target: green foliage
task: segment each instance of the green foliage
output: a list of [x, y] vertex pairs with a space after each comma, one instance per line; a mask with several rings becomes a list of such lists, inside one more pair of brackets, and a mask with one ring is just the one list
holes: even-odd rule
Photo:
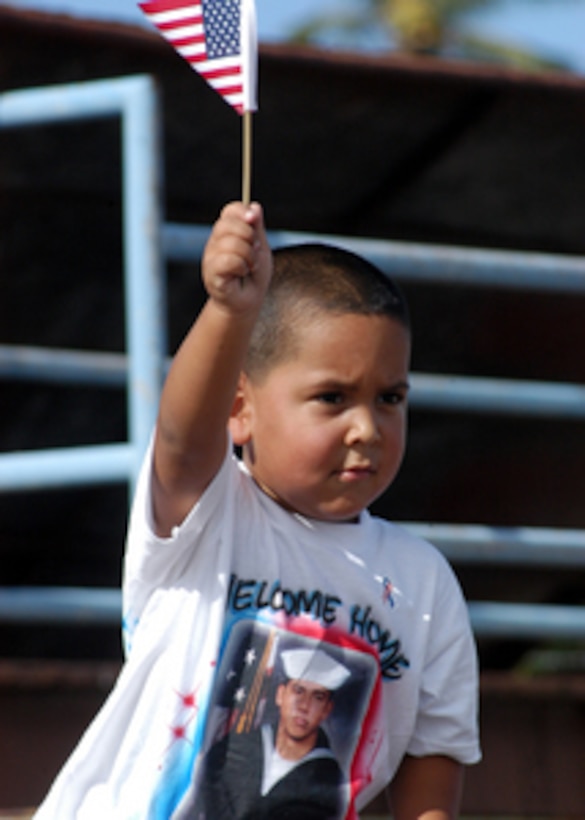
[[387, 49], [413, 54], [432, 54], [485, 62], [497, 63], [528, 70], [564, 70], [567, 66], [544, 58], [536, 53], [509, 44], [482, 39], [465, 31], [466, 20], [472, 12], [501, 3], [501, 0], [355, 0], [356, 13], [320, 15], [316, 16], [294, 32], [292, 38], [296, 42], [338, 45], [366, 50], [374, 42], [384, 44]]

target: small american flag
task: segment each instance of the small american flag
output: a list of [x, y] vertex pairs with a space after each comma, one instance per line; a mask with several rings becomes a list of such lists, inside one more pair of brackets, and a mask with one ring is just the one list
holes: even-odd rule
[[145, 14], [184, 59], [240, 114], [257, 109], [256, 95], [257, 73], [257, 47], [254, 0], [147, 0], [138, 4]]

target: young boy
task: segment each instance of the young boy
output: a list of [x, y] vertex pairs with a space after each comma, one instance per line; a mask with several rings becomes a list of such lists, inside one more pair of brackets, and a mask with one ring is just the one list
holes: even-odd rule
[[[153, 444], [145, 463], [132, 514], [125, 570], [124, 609], [128, 658], [115, 689], [62, 772], [37, 816], [39, 820], [181, 818], [200, 820], [307, 820], [351, 818], [386, 786], [395, 820], [449, 820], [458, 814], [463, 766], [479, 759], [476, 719], [477, 680], [475, 651], [462, 596], [450, 568], [435, 549], [388, 522], [371, 517], [365, 510], [395, 479], [405, 448], [410, 334], [406, 304], [396, 287], [369, 263], [344, 251], [315, 244], [269, 252], [260, 206], [232, 203], [223, 210], [207, 244], [201, 269], [209, 298], [175, 358], [163, 391]], [[336, 772], [321, 789], [314, 773]], [[213, 797], [212, 776], [221, 787], [221, 800]], [[232, 455], [232, 444], [242, 449], [241, 462]]]

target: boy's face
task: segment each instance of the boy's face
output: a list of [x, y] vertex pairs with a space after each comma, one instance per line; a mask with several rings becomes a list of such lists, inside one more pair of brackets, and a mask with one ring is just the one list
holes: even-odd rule
[[385, 316], [328, 313], [324, 311], [297, 327], [295, 355], [273, 367], [261, 381], [255, 382], [245, 378], [230, 426], [235, 443], [244, 446], [244, 457], [254, 479], [271, 496], [285, 507], [308, 517], [331, 521], [351, 520], [381, 494], [395, 478], [403, 457], [406, 435], [406, 405], [410, 351], [410, 334], [401, 324]]

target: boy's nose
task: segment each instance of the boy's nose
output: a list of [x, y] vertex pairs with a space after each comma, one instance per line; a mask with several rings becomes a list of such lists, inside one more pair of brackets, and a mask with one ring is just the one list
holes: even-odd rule
[[380, 434], [377, 417], [375, 412], [372, 408], [362, 405], [353, 409], [350, 421], [346, 435], [346, 444], [351, 445], [359, 442], [370, 443], [379, 439]]

